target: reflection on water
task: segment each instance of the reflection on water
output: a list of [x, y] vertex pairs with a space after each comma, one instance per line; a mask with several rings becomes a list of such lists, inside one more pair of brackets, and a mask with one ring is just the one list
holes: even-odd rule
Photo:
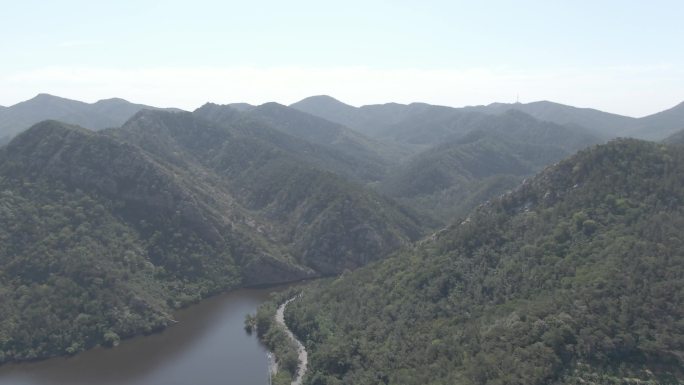
[[96, 348], [72, 357], [51, 359], [34, 363], [3, 365], [0, 369], [0, 385], [86, 385], [97, 384], [152, 385], [252, 385], [268, 384], [266, 351], [258, 342], [256, 337], [247, 335], [244, 331], [243, 324], [245, 314], [254, 312], [257, 306], [267, 298], [272, 289], [245, 289], [208, 299], [199, 304], [178, 312], [175, 318], [180, 322], [158, 334], [124, 341], [114, 349]]

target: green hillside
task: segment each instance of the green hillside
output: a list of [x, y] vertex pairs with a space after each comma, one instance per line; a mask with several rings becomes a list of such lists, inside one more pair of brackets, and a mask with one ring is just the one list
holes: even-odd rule
[[0, 152], [0, 223], [0, 297], [0, 356], [3, 360], [21, 360], [76, 352], [97, 344], [115, 344], [121, 338], [162, 328], [170, 323], [169, 311], [210, 294], [238, 286], [242, 283], [236, 253], [245, 257], [268, 252], [238, 231], [232, 231], [230, 224], [205, 205], [193, 188], [176, 179], [172, 171], [155, 162], [138, 149], [86, 130], [48, 120], [20, 135]]
[[241, 286], [278, 283], [341, 272], [378, 259], [420, 237], [424, 232], [420, 218], [390, 200], [294, 157], [268, 143], [186, 113], [143, 111], [121, 128], [95, 132], [53, 121], [42, 122], [16, 137], [9, 145], [0, 149], [0, 272], [0, 361], [22, 360], [74, 353], [98, 344], [113, 345], [123, 338], [160, 329], [171, 323], [171, 311], [212, 294]]
[[193, 113], [197, 116], [206, 119], [217, 125], [226, 127], [244, 137], [248, 137], [267, 142], [271, 145], [305, 162], [320, 168], [362, 183], [376, 181], [384, 177], [387, 165], [380, 155], [373, 150], [372, 142], [344, 127], [310, 115], [273, 103], [256, 107], [246, 112], [242, 112], [232, 107], [207, 103]]
[[371, 260], [379, 259], [386, 254], [419, 238], [425, 225], [430, 225], [431, 221], [420, 216], [384, 197], [301, 159], [298, 153], [267, 136], [253, 135], [254, 130], [245, 128], [240, 121], [218, 125], [188, 113], [176, 113], [145, 111], [130, 121], [120, 130], [112, 131], [118, 136], [145, 149], [151, 153], [172, 163], [194, 162], [195, 166], [218, 176], [237, 203], [268, 225], [262, 228], [268, 237], [291, 247], [290, 252], [299, 262], [326, 274], [360, 266]]
[[384, 161], [394, 159], [393, 149], [382, 142], [371, 139], [347, 127], [298, 110], [275, 103], [266, 103], [248, 111], [248, 115], [266, 122], [276, 129], [309, 142], [321, 145], [349, 155], [355, 158], [363, 160], [368, 164], [383, 165]]
[[633, 140], [621, 140], [586, 150], [527, 181], [515, 191], [476, 209], [469, 217], [389, 259], [305, 290], [303, 297], [289, 305], [286, 319], [302, 340], [307, 341], [310, 363], [307, 384], [567, 384], [680, 383], [684, 381], [684, 244], [680, 235], [684, 220], [684, 154], [678, 148]]
[[[526, 114], [516, 111], [510, 111], [500, 115], [485, 115], [465, 121], [460, 118], [452, 122], [451, 134], [442, 133], [448, 138], [411, 158], [402, 164], [395, 166], [380, 186], [382, 191], [419, 211], [428, 213], [448, 223], [456, 216], [464, 215], [475, 206], [516, 186], [526, 177], [572, 154], [578, 150], [599, 142], [599, 138], [579, 128], [573, 128], [537, 120]], [[437, 132], [431, 129], [429, 124], [427, 130]]]
[[[363, 126], [375, 136], [371, 139], [345, 126], [270, 102], [260, 106], [206, 104], [194, 112], [139, 110], [120, 127], [94, 131], [54, 121], [39, 122], [0, 149], [0, 363], [72, 354], [97, 345], [115, 345], [123, 338], [159, 330], [173, 323], [172, 311], [216, 293], [240, 287], [290, 282], [308, 278], [337, 276], [309, 285], [302, 299], [289, 305], [286, 318], [311, 353], [309, 384], [564, 384], [679, 383], [684, 377], [684, 280], [681, 239], [684, 162], [676, 134], [660, 144], [625, 139], [586, 149], [602, 140], [589, 129], [540, 120], [518, 110], [493, 114], [421, 104], [353, 107], [319, 96], [297, 106], [324, 109], [331, 115]], [[452, 225], [424, 239], [440, 222]], [[133, 107], [118, 99], [100, 105]]]

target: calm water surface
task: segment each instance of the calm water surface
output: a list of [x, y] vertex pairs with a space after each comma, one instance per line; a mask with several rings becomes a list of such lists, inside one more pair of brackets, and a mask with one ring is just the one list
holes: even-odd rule
[[208, 299], [199, 304], [178, 312], [175, 318], [180, 322], [158, 334], [123, 341], [117, 348], [96, 348], [72, 357], [51, 359], [34, 363], [16, 364], [0, 366], [0, 385], [92, 385], [96, 384], [151, 385], [268, 385], [266, 350], [255, 337], [246, 334], [243, 327], [245, 314], [254, 312], [259, 304], [268, 298], [269, 293], [278, 289], [248, 289], [233, 292]]

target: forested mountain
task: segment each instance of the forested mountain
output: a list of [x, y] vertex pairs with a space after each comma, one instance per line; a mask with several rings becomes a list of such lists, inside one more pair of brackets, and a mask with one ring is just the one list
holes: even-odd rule
[[415, 114], [420, 113], [435, 106], [422, 103], [415, 103], [408, 105], [396, 103], [392, 103], [373, 105], [368, 105], [357, 108], [343, 103], [329, 96], [322, 95], [310, 97], [291, 105], [291, 107], [331, 121], [339, 123], [356, 130], [361, 133], [375, 138], [382, 129], [390, 125], [399, 123]]
[[418, 217], [388, 199], [295, 157], [262, 139], [243, 134], [241, 128], [214, 124], [193, 114], [142, 110], [121, 128], [95, 132], [53, 121], [43, 122], [21, 134], [0, 151], [0, 283], [0, 361], [29, 359], [76, 352], [97, 344], [115, 344], [121, 338], [166, 327], [170, 311], [208, 295], [239, 286], [289, 281], [351, 269], [376, 259], [422, 236], [423, 227]]
[[31, 99], [0, 110], [0, 137], [6, 136], [11, 137], [37, 123], [41, 121], [50, 119], [83, 126], [96, 130], [112, 127], [117, 127], [121, 125], [137, 112], [144, 108], [153, 109], [154, 107], [131, 103], [120, 98], [105, 99], [91, 104], [50, 95], [46, 94], [40, 94]]
[[291, 104], [290, 107], [343, 125], [357, 130], [360, 132], [364, 132], [363, 128], [365, 123], [363, 118], [356, 107], [345, 104], [334, 98], [326, 95], [308, 97], [298, 102]]
[[[424, 127], [426, 123], [425, 116], [435, 119], [445, 115], [468, 117], [469, 111], [490, 114], [500, 114], [510, 110], [518, 110], [541, 120], [569, 126], [578, 126], [591, 130], [593, 134], [605, 139], [620, 137], [633, 137], [650, 140], [661, 140], [684, 127], [684, 102], [670, 109], [641, 118], [634, 118], [605, 112], [589, 108], [581, 108], [545, 101], [526, 103], [495, 103], [485, 106], [475, 106], [460, 108], [444, 107], [418, 103], [406, 105], [398, 104], [370, 105], [357, 108], [345, 104], [327, 96], [314, 96], [293, 104], [290, 106], [317, 116], [346, 125], [372, 137], [391, 136], [393, 131], [404, 131], [403, 135], [411, 132], [411, 128], [417, 123]], [[439, 125], [432, 123], [433, 128], [437, 134], [441, 129]], [[415, 138], [420, 140], [418, 134]]]
[[596, 134], [604, 138], [613, 138], [626, 135], [630, 127], [634, 125], [637, 119], [630, 117], [605, 112], [590, 108], [580, 108], [547, 101], [539, 101], [528, 103], [493, 103], [486, 106], [468, 107], [469, 110], [498, 114], [511, 110], [521, 111], [541, 120], [552, 122], [563, 125], [577, 125], [595, 130]]
[[421, 235], [423, 221], [416, 215], [384, 197], [302, 160], [266, 138], [253, 136], [254, 127], [247, 128], [238, 123], [215, 124], [190, 113], [172, 113], [160, 111], [142, 111], [118, 130], [111, 130], [112, 134], [141, 147], [157, 157], [176, 164], [183, 162], [194, 164], [189, 169], [200, 167], [219, 176], [237, 202], [274, 227], [271, 236], [292, 247], [292, 253], [303, 263], [323, 273], [334, 273], [346, 268], [353, 268], [382, 257], [385, 253], [408, 243]]
[[546, 101], [523, 104], [519, 103], [512, 104], [496, 103], [486, 106], [472, 107], [473, 110], [492, 113], [500, 113], [512, 109], [523, 111], [539, 119], [564, 124], [578, 125], [592, 129], [605, 138], [626, 137], [632, 137], [649, 140], [662, 140], [676, 131], [684, 128], [684, 102], [667, 110], [640, 118], [633, 118], [604, 112], [588, 108], [579, 108]]
[[169, 310], [207, 295], [234, 287], [241, 283], [238, 261], [268, 253], [268, 248], [253, 240], [256, 236], [231, 216], [240, 216], [234, 211], [219, 212], [221, 206], [204, 199], [199, 188], [176, 177], [172, 170], [156, 162], [137, 148], [81, 128], [48, 120], [21, 134], [0, 152], [0, 222], [4, 224], [0, 229], [0, 353], [2, 360], [20, 360], [77, 352], [98, 343], [115, 344], [119, 338], [164, 327], [169, 321]]
[[364, 159], [368, 163], [380, 163], [384, 160], [396, 159], [393, 149], [387, 146], [382, 142], [371, 139], [355, 131], [337, 123], [276, 103], [267, 103], [249, 110], [249, 115], [262, 119], [278, 130], [313, 143], [326, 146], [350, 155], [358, 159]]
[[[370, 141], [355, 133], [348, 133], [349, 129], [316, 117], [311, 116], [292, 109], [279, 105], [268, 107], [259, 106], [245, 113], [229, 106], [207, 103], [193, 113], [198, 116], [234, 130], [239, 130], [242, 135], [265, 141], [283, 151], [318, 167], [363, 183], [379, 180], [385, 175], [387, 164], [370, 145]], [[281, 115], [276, 121], [274, 115]]]
[[[252, 109], [246, 114], [229, 107], [207, 104], [194, 113], [216, 122], [240, 122], [244, 132], [264, 138], [275, 138], [274, 130], [295, 135], [303, 141], [295, 142], [282, 138], [269, 140], [280, 148], [332, 172], [364, 182], [374, 182], [380, 191], [397, 198], [404, 203], [443, 221], [456, 214], [463, 214], [478, 204], [513, 187], [526, 176], [587, 146], [602, 141], [588, 130], [577, 126], [570, 127], [537, 120], [526, 114], [515, 111], [494, 115], [436, 106], [428, 106], [412, 112], [409, 118], [378, 131], [374, 140], [353, 133], [349, 128], [273, 103], [269, 103]], [[305, 104], [320, 100], [336, 105], [341, 104], [330, 97], [315, 97], [304, 100]], [[315, 150], [303, 145], [306, 140], [322, 147]], [[373, 150], [385, 154], [393, 151], [394, 156], [373, 156]], [[385, 108], [380, 106], [368, 106], [372, 109]], [[385, 143], [385, 147], [375, 142]]]
[[[418, 154], [407, 161], [393, 168], [381, 185], [381, 190], [422, 212], [426, 212], [448, 223], [455, 216], [464, 214], [477, 205], [516, 186], [525, 176], [529, 176], [545, 167], [601, 140], [587, 131], [576, 127], [569, 127], [537, 120], [526, 114], [516, 111], [509, 111], [500, 115], [467, 114], [439, 119], [440, 123], [426, 119], [425, 136], [417, 133], [416, 137], [429, 137], [428, 131], [440, 137], [437, 144]], [[441, 131], [434, 126], [444, 127]]]
[[[29, 101], [0, 110], [0, 123], [15, 130], [40, 117], [61, 118], [103, 130], [95, 131], [54, 121], [39, 122], [0, 149], [0, 362], [74, 353], [98, 344], [117, 344], [118, 339], [166, 327], [172, 310], [229, 288], [343, 274], [341, 278], [318, 285], [289, 308], [288, 319], [312, 351], [311, 384], [363, 383], [566, 383], [627, 378], [682, 379], [682, 245], [675, 229], [684, 223], [682, 213], [684, 158], [679, 147], [624, 139], [583, 151], [529, 179], [532, 174], [618, 132], [617, 123], [632, 119], [544, 102], [459, 109], [418, 103], [353, 107], [320, 95], [291, 105], [207, 104], [193, 112], [159, 110], [114, 99], [89, 104], [43, 95]], [[667, 134], [679, 118], [679, 107], [641, 120], [655, 136]], [[441, 222], [454, 225], [415, 245]], [[398, 252], [390, 261], [348, 272]], [[666, 143], [678, 143], [681, 135], [672, 135]]]
[[285, 318], [309, 350], [308, 384], [559, 384], [682, 383], [684, 376], [684, 239], [680, 235], [684, 220], [684, 153], [677, 147], [634, 140], [621, 140], [587, 149], [531, 178], [511, 193], [482, 206], [425, 241], [386, 260], [306, 289], [302, 297], [288, 305]]
[[414, 154], [391, 166], [386, 176], [377, 185], [380, 190], [421, 212], [427, 213], [447, 223], [453, 216], [464, 214], [477, 205], [517, 185], [525, 177], [590, 145], [603, 142], [603, 136], [577, 125], [563, 125], [537, 119], [521, 111], [507, 110], [489, 112], [421, 104], [402, 105], [396, 104], [366, 106], [357, 109], [325, 96], [317, 96], [296, 103], [291, 106], [315, 112], [317, 108], [328, 118], [358, 125], [377, 123], [374, 129], [363, 128], [373, 133], [375, 140], [390, 144]]
[[[560, 145], [572, 150], [581, 148], [589, 143], [596, 143], [600, 138], [590, 130], [579, 126], [564, 126], [538, 120], [527, 114], [515, 110], [511, 110], [495, 115], [467, 111], [445, 107], [432, 107], [428, 110], [415, 115], [399, 123], [387, 127], [379, 133], [377, 137], [410, 146], [416, 150], [423, 150], [432, 148], [466, 135], [474, 131], [495, 131], [505, 138], [546, 144], [556, 146]], [[538, 128], [533, 131], [533, 126]]]

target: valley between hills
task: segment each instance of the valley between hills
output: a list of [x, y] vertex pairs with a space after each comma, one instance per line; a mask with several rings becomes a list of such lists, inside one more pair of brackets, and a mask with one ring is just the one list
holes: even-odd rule
[[210, 296], [235, 289], [320, 278], [301, 287], [286, 290], [264, 303], [248, 323], [276, 354], [281, 369], [273, 383], [290, 383], [297, 374], [297, 352], [273, 318], [279, 305], [300, 293], [284, 310], [284, 321], [309, 352], [304, 384], [674, 384], [684, 382], [684, 246], [680, 232], [684, 222], [684, 103], [648, 117], [634, 118], [548, 102], [501, 104], [456, 108], [418, 103], [349, 106], [328, 96], [314, 96], [290, 105], [206, 104], [192, 112], [109, 99], [90, 104], [43, 94], [0, 111], [0, 363], [27, 361], [78, 353], [96, 346], [116, 346], [123, 339], [162, 330], [173, 323], [173, 312]]

